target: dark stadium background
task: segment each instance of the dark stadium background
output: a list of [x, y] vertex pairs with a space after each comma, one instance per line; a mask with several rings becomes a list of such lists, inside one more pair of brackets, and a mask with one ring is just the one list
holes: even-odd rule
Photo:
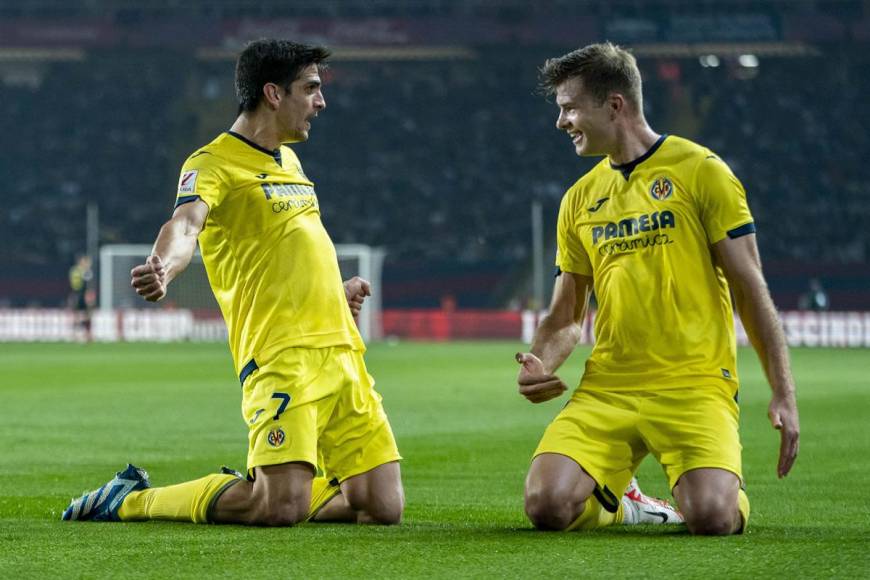
[[316, 182], [325, 224], [336, 242], [362, 243], [386, 249], [381, 295], [384, 309], [514, 309], [534, 307], [530, 207], [537, 200], [543, 209], [546, 277], [552, 264], [555, 217], [561, 195], [594, 161], [576, 158], [565, 136], [554, 129], [556, 108], [535, 93], [537, 68], [545, 59], [593, 41], [611, 40], [633, 48], [644, 74], [645, 110], [653, 129], [694, 139], [718, 152], [733, 168], [748, 190], [768, 279], [778, 306], [786, 311], [805, 306], [811, 278], [819, 279], [835, 310], [870, 310], [870, 171], [868, 165], [870, 70], [870, 3], [862, 1], [567, 1], [274, 1], [152, 2], [32, 0], [0, 3], [0, 168], [3, 208], [0, 212], [0, 307], [65, 307], [68, 293], [67, 272], [77, 254], [87, 250], [86, 214], [88, 205], [99, 210], [98, 244], [150, 242], [171, 211], [179, 167], [188, 154], [228, 127], [234, 118], [233, 57], [245, 41], [266, 35], [327, 44], [337, 53], [324, 91], [329, 107], [315, 124], [310, 141], [296, 147], [307, 173]]
[[[870, 566], [867, 476], [870, 466], [868, 370], [870, 366], [870, 108], [870, 0], [0, 0], [0, 578], [501, 578], [867, 578]], [[761, 365], [738, 328], [743, 469], [753, 515], [745, 535], [702, 539], [672, 526], [617, 526], [583, 534], [536, 534], [523, 510], [523, 483], [535, 444], [566, 398], [534, 406], [517, 394], [515, 353], [524, 348], [551, 275], [556, 211], [562, 193], [595, 161], [577, 158], [567, 137], [555, 129], [556, 107], [535, 94], [537, 69], [545, 59], [605, 38], [633, 49], [644, 75], [646, 114], [654, 129], [694, 139], [721, 154], [747, 187], [767, 276], [786, 329], [801, 415], [801, 448], [795, 468], [784, 481], [775, 477], [779, 438], [766, 417], [771, 393]], [[67, 503], [131, 462], [148, 470], [156, 487], [201, 477], [223, 465], [245, 469], [247, 426], [239, 415], [240, 392], [222, 323], [211, 313], [172, 309], [194, 269], [177, 280], [158, 309], [107, 308], [94, 314], [94, 342], [88, 345], [72, 311], [68, 273], [78, 254], [118, 244], [149, 244], [172, 209], [180, 165], [190, 153], [230, 125], [236, 112], [232, 87], [234, 58], [245, 42], [266, 35], [328, 45], [336, 53], [324, 90], [328, 108], [314, 123], [310, 141], [295, 148], [315, 183], [325, 224], [335, 241], [384, 248], [386, 257], [379, 285], [386, 340], [369, 342], [366, 358], [399, 443], [407, 501], [403, 525], [390, 527], [307, 524], [290, 530], [152, 522], [101, 525], [60, 521]], [[637, 473], [646, 494], [669, 497], [661, 467], [649, 458]], [[589, 323], [580, 344], [558, 373], [575, 385], [591, 348]], [[118, 296], [144, 307], [118, 265]], [[533, 250], [533, 207], [540, 207], [544, 248]]]

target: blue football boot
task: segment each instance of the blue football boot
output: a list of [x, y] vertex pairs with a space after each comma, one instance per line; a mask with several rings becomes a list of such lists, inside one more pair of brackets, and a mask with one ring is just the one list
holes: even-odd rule
[[98, 489], [85, 494], [81, 497], [73, 500], [63, 513], [62, 520], [120, 521], [118, 511], [124, 499], [130, 492], [146, 489], [150, 487], [149, 477], [146, 471], [129, 463], [125, 469], [117, 473], [114, 478]]

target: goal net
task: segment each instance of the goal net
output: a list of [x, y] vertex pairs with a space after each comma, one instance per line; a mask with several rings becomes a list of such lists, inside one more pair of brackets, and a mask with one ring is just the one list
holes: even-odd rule
[[[157, 303], [149, 303], [140, 298], [130, 286], [130, 270], [144, 261], [151, 251], [151, 245], [137, 244], [130, 245], [113, 244], [102, 246], [100, 250], [99, 271], [99, 308], [104, 311], [121, 310], [183, 310], [192, 312], [194, 321], [199, 321], [201, 325], [215, 325], [217, 320], [224, 332], [220, 333], [193, 330], [191, 338], [221, 340], [226, 337], [218, 305], [211, 290], [201, 255], [197, 251], [185, 272], [173, 281], [166, 298]], [[366, 342], [382, 338], [381, 321], [381, 276], [384, 253], [382, 249], [360, 244], [337, 244], [336, 248], [342, 279], [357, 275], [371, 282], [374, 295], [366, 299], [358, 324], [362, 336]]]

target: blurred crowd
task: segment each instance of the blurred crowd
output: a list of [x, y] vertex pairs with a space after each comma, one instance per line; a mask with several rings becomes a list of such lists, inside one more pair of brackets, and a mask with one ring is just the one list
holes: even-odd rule
[[[537, 67], [560, 51], [483, 50], [473, 58], [433, 61], [335, 61], [324, 89], [328, 109], [315, 121], [310, 141], [295, 147], [309, 176], [315, 181], [326, 226], [336, 242], [355, 242], [386, 247], [389, 264], [457, 262], [472, 270], [499, 262], [527, 268], [531, 244], [530, 205], [535, 199], [543, 204], [547, 241], [551, 245], [560, 196], [594, 161], [575, 157], [569, 138], [555, 129], [556, 106], [536, 93]], [[196, 61], [192, 56], [121, 53], [79, 61], [36, 64], [1, 74], [0, 171], [4, 177], [0, 233], [3, 266], [68, 264], [85, 249], [85, 205], [96, 204], [100, 212], [100, 243], [149, 243], [171, 211], [179, 167], [187, 155], [231, 124], [235, 114], [232, 61]], [[870, 118], [864, 101], [870, 92], [870, 59], [856, 51], [812, 57], [764, 59], [750, 70], [725, 59], [719, 67], [702, 67], [697, 59], [663, 60], [641, 59], [647, 115], [654, 129], [695, 139], [723, 156], [747, 188], [765, 260], [867, 264], [870, 232], [862, 223], [870, 214], [870, 170], [863, 156], [870, 148]]]
[[140, 241], [148, 238], [143, 231], [152, 230], [158, 221], [157, 213], [171, 206], [165, 198], [176, 178], [168, 169], [177, 161], [169, 157], [169, 143], [178, 137], [173, 118], [178, 79], [173, 76], [173, 68], [146, 58], [117, 58], [37, 65], [30, 73], [7, 74], [0, 85], [0, 101], [4, 110], [0, 118], [0, 172], [4, 177], [3, 190], [4, 210], [0, 215], [0, 238], [4, 247], [3, 264], [71, 264], [75, 255], [85, 251], [86, 204], [97, 204], [101, 220], [101, 243]]
[[697, 138], [726, 158], [746, 186], [757, 222], [764, 256], [769, 259], [854, 264], [870, 261], [870, 233], [865, 224], [870, 212], [870, 167], [866, 155], [870, 148], [870, 112], [865, 103], [870, 90], [870, 59], [856, 54], [833, 53], [824, 56], [801, 59], [779, 59], [762, 63], [754, 78], [742, 80], [739, 75], [723, 75], [716, 69], [702, 70], [702, 74], [688, 78], [694, 89], [696, 106], [703, 110], [703, 123]]

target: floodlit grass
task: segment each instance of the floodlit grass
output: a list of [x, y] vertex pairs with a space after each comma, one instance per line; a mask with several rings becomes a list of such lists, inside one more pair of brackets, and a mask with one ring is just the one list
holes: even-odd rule
[[[870, 431], [865, 427], [870, 406], [870, 350], [797, 350], [792, 353], [802, 418], [801, 453], [792, 476], [779, 482], [774, 474], [779, 438], [765, 419], [769, 392], [752, 351], [741, 351], [744, 468], [753, 511], [748, 534], [727, 538], [694, 538], [672, 527], [616, 527], [592, 533], [541, 533], [533, 531], [522, 512], [522, 486], [529, 458], [543, 430], [565, 399], [534, 407], [516, 395], [513, 343], [408, 344], [372, 346], [367, 356], [405, 458], [402, 465], [407, 501], [404, 525], [392, 528], [313, 524], [291, 529], [268, 529], [155, 522], [122, 524], [61, 522], [58, 518], [71, 497], [101, 484], [129, 461], [148, 469], [156, 486], [197, 478], [224, 464], [244, 468], [247, 432], [239, 413], [240, 392], [224, 345], [0, 345], [0, 577], [333, 577], [409, 576], [492, 577], [866, 577], [870, 572], [870, 507], [866, 487], [870, 450]], [[640, 468], [641, 483], [648, 493], [666, 494], [664, 475], [650, 459]], [[579, 376], [585, 351], [576, 354], [561, 374], [573, 382]]]

